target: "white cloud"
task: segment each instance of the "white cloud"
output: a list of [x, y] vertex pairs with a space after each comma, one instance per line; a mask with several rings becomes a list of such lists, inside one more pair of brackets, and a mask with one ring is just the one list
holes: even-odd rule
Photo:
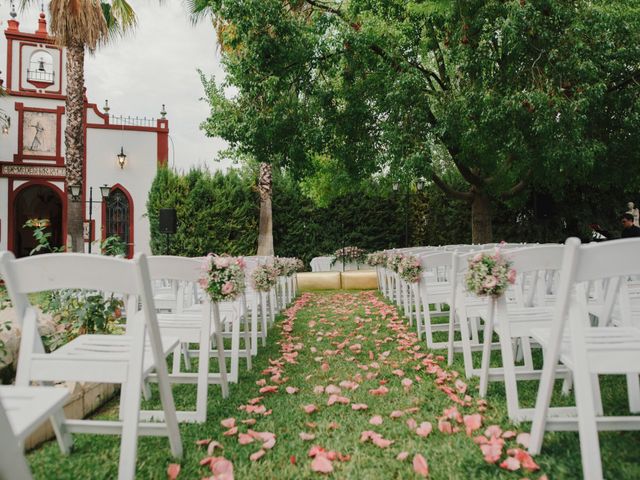
[[[207, 77], [213, 75], [219, 79], [223, 78], [224, 72], [221, 66], [213, 28], [207, 20], [193, 27], [180, 1], [170, 0], [159, 6], [157, 2], [143, 1], [131, 1], [139, 19], [138, 28], [128, 36], [100, 49], [93, 55], [87, 55], [85, 59], [85, 80], [89, 100], [101, 107], [108, 98], [112, 114], [139, 117], [159, 117], [162, 104], [166, 105], [171, 137], [175, 146], [175, 168], [186, 170], [190, 167], [205, 164], [212, 170], [228, 166], [213, 161], [218, 151], [225, 148], [224, 140], [207, 138], [199, 128], [200, 123], [206, 119], [209, 111], [208, 104], [200, 100], [204, 92], [196, 69], [201, 69]], [[33, 31], [37, 28], [38, 8], [19, 13], [18, 17], [23, 31]], [[9, 18], [9, 2], [3, 2], [0, 13], [4, 26]], [[6, 42], [0, 48], [0, 59], [6, 66]], [[170, 143], [170, 163], [173, 151]]]

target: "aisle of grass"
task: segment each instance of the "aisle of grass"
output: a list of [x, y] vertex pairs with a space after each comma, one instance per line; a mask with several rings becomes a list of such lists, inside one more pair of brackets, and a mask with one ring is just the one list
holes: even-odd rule
[[[186, 454], [181, 462], [180, 479], [199, 479], [212, 474], [200, 461], [207, 456], [206, 447], [195, 445], [198, 440], [211, 439], [222, 443], [223, 450], [216, 449], [214, 455], [223, 456], [233, 463], [235, 478], [295, 479], [321, 476], [312, 470], [309, 450], [315, 445], [337, 453], [328, 455], [334, 478], [368, 479], [415, 478], [412, 460], [416, 454], [423, 455], [429, 466], [431, 479], [539, 478], [544, 472], [550, 478], [581, 478], [581, 468], [577, 433], [550, 434], [546, 437], [544, 453], [535, 458], [541, 470], [508, 472], [497, 465], [506, 458], [506, 450], [517, 446], [514, 438], [507, 440], [501, 459], [495, 464], [488, 464], [471, 436], [480, 436], [488, 425], [497, 424], [504, 430], [527, 431], [529, 426], [516, 427], [507, 423], [503, 390], [499, 384], [492, 384], [487, 409], [477, 400], [476, 382], [460, 382], [454, 371], [463, 371], [459, 362], [450, 371], [434, 356], [427, 356], [423, 345], [398, 317], [396, 310], [382, 303], [374, 292], [329, 292], [304, 295], [295, 302], [301, 308], [280, 319], [270, 333], [268, 346], [260, 350], [251, 372], [243, 371], [238, 385], [232, 386], [229, 400], [221, 400], [219, 387], [210, 387], [209, 417], [205, 424], [180, 426]], [[82, 478], [111, 479], [116, 477], [119, 448], [119, 437], [76, 436], [76, 449], [70, 457], [62, 457], [52, 441], [28, 456], [35, 478], [50, 479]], [[637, 454], [640, 435], [634, 432], [601, 435], [606, 478], [640, 478], [640, 467]], [[171, 459], [166, 438], [146, 438], [139, 440], [137, 478], [164, 479]], [[249, 456], [261, 449], [262, 440], [240, 445], [238, 434], [225, 436], [221, 420], [235, 418], [241, 434], [250, 430], [275, 433], [277, 443], [257, 461], [250, 461]], [[457, 411], [462, 415], [481, 413], [484, 424], [469, 437], [465, 432], [465, 425], [456, 421]], [[193, 406], [195, 386], [174, 387], [178, 408]], [[437, 428], [444, 411], [456, 405], [457, 410], [449, 412], [454, 433], [443, 433]], [[374, 431], [393, 444], [360, 442], [364, 431]], [[432, 423], [433, 430], [426, 438], [416, 433], [411, 421]], [[251, 413], [237, 408], [249, 404], [252, 399], [256, 406], [264, 405], [267, 415]], [[113, 401], [99, 416], [113, 418], [118, 406]], [[624, 402], [624, 397], [604, 389], [607, 399]], [[375, 416], [383, 417], [380, 425], [371, 425], [370, 419]], [[317, 392], [331, 384], [334, 395]], [[316, 405], [317, 412], [306, 413], [303, 406]], [[302, 440], [301, 432], [315, 436], [314, 440]], [[354, 403], [366, 405], [367, 409], [353, 410]], [[407, 458], [401, 461], [396, 458], [400, 452], [407, 452]], [[240, 423], [256, 419], [254, 426]], [[286, 387], [299, 390], [287, 394]]]

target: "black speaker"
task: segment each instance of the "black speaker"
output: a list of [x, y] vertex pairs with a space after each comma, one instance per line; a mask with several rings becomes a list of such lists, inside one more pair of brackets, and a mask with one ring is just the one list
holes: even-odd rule
[[175, 234], [177, 229], [177, 218], [175, 209], [160, 209], [159, 214], [159, 227], [160, 233], [165, 234]]

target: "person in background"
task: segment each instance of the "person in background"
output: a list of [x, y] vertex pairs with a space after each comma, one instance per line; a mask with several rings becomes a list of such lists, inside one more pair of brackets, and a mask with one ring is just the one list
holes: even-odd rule
[[[627, 238], [640, 237], [640, 228], [634, 224], [634, 215], [627, 212], [623, 214], [620, 218], [623, 229], [621, 233], [620, 238]], [[607, 231], [602, 229], [599, 225], [595, 224], [591, 225], [591, 227], [596, 233], [608, 240], [615, 239], [611, 233]], [[600, 238], [595, 238], [596, 242], [602, 239]]]
[[633, 214], [629, 213], [622, 214], [621, 220], [623, 228], [621, 235], [621, 239], [622, 238], [640, 237], [640, 227], [634, 224], [635, 219]]

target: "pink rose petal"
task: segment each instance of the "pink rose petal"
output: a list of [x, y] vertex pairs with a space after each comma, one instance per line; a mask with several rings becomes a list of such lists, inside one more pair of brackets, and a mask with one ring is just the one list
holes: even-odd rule
[[310, 414], [317, 411], [317, 407], [313, 404], [309, 404], [302, 407], [304, 408], [305, 413]]
[[228, 429], [233, 428], [236, 424], [236, 419], [234, 418], [228, 418], [226, 419], [225, 419], [220, 422], [222, 426]]
[[245, 433], [240, 433], [238, 437], [238, 441], [240, 445], [246, 445], [253, 442], [254, 438], [250, 435]]
[[300, 432], [299, 435], [300, 439], [304, 441], [310, 441], [315, 439], [316, 437], [315, 435], [310, 433], [304, 432]]
[[396, 459], [400, 461], [404, 461], [409, 455], [409, 452], [403, 451], [397, 454]]
[[298, 388], [289, 386], [285, 389], [288, 394], [294, 394], [298, 392], [299, 390]]
[[375, 425], [381, 425], [383, 422], [383, 418], [379, 415], [374, 415], [369, 421], [370, 424]]
[[415, 472], [419, 475], [425, 477], [429, 476], [429, 471], [427, 463], [425, 458], [420, 454], [416, 454], [413, 459], [413, 467]]
[[507, 457], [500, 465], [500, 467], [507, 470], [514, 471], [520, 469], [520, 463], [516, 458], [512, 457]]
[[418, 428], [416, 430], [416, 434], [422, 437], [427, 437], [432, 431], [432, 424], [429, 422], [422, 422]]
[[263, 457], [266, 453], [266, 451], [262, 449], [261, 449], [256, 452], [250, 455], [250, 460], [254, 462], [258, 460]]
[[173, 463], [168, 465], [167, 472], [167, 479], [170, 480], [176, 480], [180, 472], [181, 466], [178, 464]]
[[316, 455], [313, 460], [311, 464], [311, 468], [314, 472], [323, 473], [331, 473], [333, 470], [333, 466], [331, 461], [324, 455]]

